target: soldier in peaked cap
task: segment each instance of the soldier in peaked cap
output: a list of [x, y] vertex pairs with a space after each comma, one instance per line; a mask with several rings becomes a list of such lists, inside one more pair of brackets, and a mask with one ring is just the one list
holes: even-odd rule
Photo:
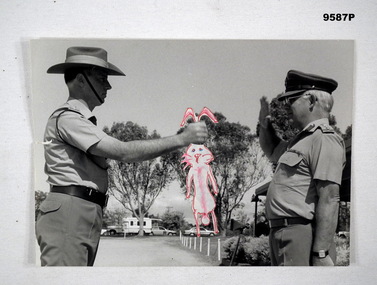
[[134, 162], [151, 159], [173, 150], [189, 145], [190, 143], [203, 144], [208, 136], [207, 129], [203, 122], [189, 124], [181, 134], [155, 140], [122, 142], [107, 135], [96, 124], [96, 120], [92, 113], [94, 108], [103, 104], [111, 86], [108, 81], [108, 75], [119, 76], [124, 76], [123, 72], [116, 66], [108, 62], [107, 53], [104, 49], [92, 47], [71, 47], [67, 49], [65, 62], [50, 67], [47, 72], [52, 73], [63, 74], [69, 93], [67, 102], [53, 112], [48, 120], [45, 132], [45, 169], [51, 189], [45, 201], [41, 204], [36, 226], [36, 236], [41, 252], [41, 266], [92, 266], [96, 257], [102, 224], [103, 209], [107, 202], [107, 185], [108, 181], [106, 158], [129, 162]]
[[269, 104], [265, 97], [261, 97], [261, 108], [259, 116], [260, 128], [259, 138], [261, 147], [269, 159], [277, 165], [274, 175], [269, 187], [265, 206], [270, 228], [269, 238], [271, 262], [273, 266], [310, 266], [330, 266], [335, 264], [335, 246], [333, 240], [337, 224], [338, 214], [339, 191], [343, 168], [345, 164], [345, 151], [343, 139], [329, 126], [329, 117], [333, 104], [332, 92], [337, 88], [337, 82], [332, 79], [292, 70], [287, 75], [285, 83], [286, 89], [284, 93], [279, 96], [278, 100], [285, 102], [288, 107], [290, 120], [300, 131], [291, 141], [282, 141], [276, 134], [270, 121]]

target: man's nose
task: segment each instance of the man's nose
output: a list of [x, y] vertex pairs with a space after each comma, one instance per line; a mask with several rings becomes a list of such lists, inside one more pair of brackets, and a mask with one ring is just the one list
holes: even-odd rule
[[112, 87], [108, 81], [105, 86], [106, 90], [108, 90], [112, 89]]

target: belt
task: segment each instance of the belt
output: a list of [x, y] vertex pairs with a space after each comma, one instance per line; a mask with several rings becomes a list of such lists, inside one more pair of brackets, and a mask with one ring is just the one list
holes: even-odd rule
[[50, 192], [59, 193], [65, 194], [77, 197], [97, 204], [101, 206], [102, 208], [106, 207], [108, 200], [109, 196], [97, 190], [87, 187], [83, 186], [72, 185], [68, 186], [52, 186], [50, 190]]
[[304, 218], [298, 217], [294, 217], [296, 218], [289, 218], [273, 219], [269, 220], [269, 224], [270, 228], [283, 227], [285, 227], [289, 225], [301, 224], [304, 225], [309, 224], [313, 221]]

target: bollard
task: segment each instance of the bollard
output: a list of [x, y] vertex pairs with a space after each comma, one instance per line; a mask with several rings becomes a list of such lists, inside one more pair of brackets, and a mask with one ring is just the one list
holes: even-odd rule
[[191, 249], [192, 239], [190, 236], [189, 245], [189, 249]]
[[200, 252], [202, 252], [202, 237], [200, 237]]
[[221, 258], [221, 249], [220, 251], [221, 247], [220, 246], [221, 242], [219, 238], [218, 240], [218, 259], [220, 262]]
[[196, 250], [196, 243], [197, 237], [195, 237], [194, 240], [194, 250]]
[[208, 244], [207, 254], [209, 257], [210, 253], [210, 238], [208, 238], [208, 239], [207, 242], [208, 240], [207, 246]]

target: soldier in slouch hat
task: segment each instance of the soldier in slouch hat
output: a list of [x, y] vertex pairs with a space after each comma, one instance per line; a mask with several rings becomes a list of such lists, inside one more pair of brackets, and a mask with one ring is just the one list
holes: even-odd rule
[[103, 104], [111, 87], [107, 76], [124, 76], [123, 72], [107, 60], [107, 53], [103, 48], [89, 47], [71, 47], [67, 49], [65, 62], [53, 66], [48, 69], [48, 73], [64, 74], [64, 78], [69, 92], [68, 100], [62, 106], [55, 110], [48, 120], [45, 132], [45, 171], [51, 188], [45, 201], [41, 204], [36, 226], [36, 236], [41, 252], [41, 266], [92, 266], [95, 260], [102, 226], [102, 214], [107, 202], [107, 188], [108, 182], [106, 158], [128, 162], [136, 162], [151, 159], [173, 150], [189, 145], [190, 143], [203, 144], [208, 137], [207, 128], [203, 122], [189, 124], [182, 133], [168, 137], [154, 140], [122, 142], [109, 136], [100, 128], [96, 125], [96, 119], [92, 113], [94, 108]]

